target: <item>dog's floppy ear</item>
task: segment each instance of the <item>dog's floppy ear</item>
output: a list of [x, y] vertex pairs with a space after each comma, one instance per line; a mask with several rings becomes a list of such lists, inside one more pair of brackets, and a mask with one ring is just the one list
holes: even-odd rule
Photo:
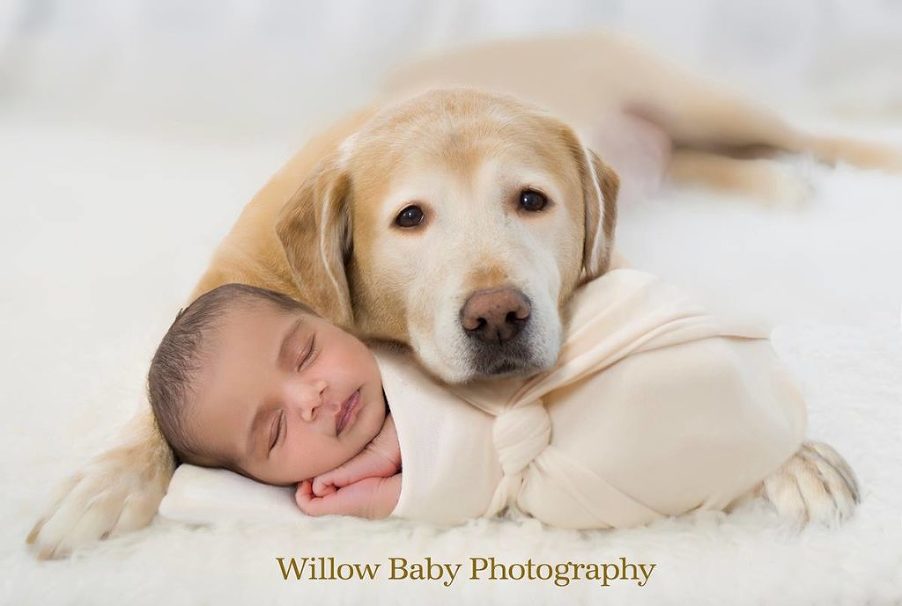
[[351, 180], [337, 153], [324, 159], [311, 176], [307, 178], [280, 211], [275, 229], [285, 251], [295, 284], [303, 301], [324, 318], [344, 327], [352, 326], [353, 315], [345, 267], [345, 261], [351, 250], [349, 203], [348, 198], [351, 192]]
[[597, 155], [587, 147], [580, 144], [579, 163], [584, 199], [584, 215], [585, 234], [583, 254], [583, 271], [581, 283], [591, 280], [605, 273], [609, 268], [613, 249], [617, 210], [617, 198], [619, 187], [619, 177], [609, 166], [605, 165]]

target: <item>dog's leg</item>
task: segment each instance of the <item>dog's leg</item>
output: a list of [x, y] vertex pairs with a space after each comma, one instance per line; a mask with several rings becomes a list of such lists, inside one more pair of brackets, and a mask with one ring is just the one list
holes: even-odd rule
[[830, 446], [817, 442], [806, 442], [783, 466], [764, 480], [759, 490], [775, 507], [780, 515], [790, 519], [799, 526], [811, 521], [827, 525], [834, 525], [850, 517], [860, 499], [858, 483], [853, 472], [846, 461]]
[[834, 137], [811, 135], [806, 135], [798, 139], [800, 145], [795, 151], [802, 153], [809, 151], [821, 160], [832, 165], [841, 162], [847, 163], [861, 168], [871, 168], [896, 173], [902, 173], [902, 150], [888, 145], [845, 137]]
[[165, 493], [173, 472], [173, 459], [170, 449], [156, 427], [150, 407], [146, 406], [128, 425], [123, 433], [124, 439], [120, 444], [94, 458], [88, 466], [65, 482], [56, 498], [28, 535], [27, 542], [34, 545], [39, 558], [44, 559], [64, 556], [76, 548], [97, 540], [143, 528], [152, 520]]
[[679, 149], [672, 153], [669, 168], [669, 177], [675, 182], [681, 185], [694, 186], [698, 185], [735, 195], [750, 195], [765, 201], [779, 204], [798, 205], [805, 201], [810, 195], [810, 187], [806, 181], [792, 172], [790, 168], [774, 160], [766, 159], [740, 159], [708, 152], [686, 149]]
[[668, 91], [665, 96], [659, 86], [649, 87], [646, 97], [640, 94], [626, 104], [627, 111], [635, 113], [659, 126], [671, 137], [676, 149], [685, 148], [729, 155], [741, 154], [750, 150], [768, 153], [780, 152], [811, 155], [818, 160], [831, 165], [842, 162], [864, 169], [875, 169], [893, 172], [902, 172], [902, 148], [877, 142], [839, 136], [829, 136], [807, 133], [794, 128], [778, 115], [764, 107], [747, 101], [723, 89], [694, 76], [676, 71], [667, 72]]

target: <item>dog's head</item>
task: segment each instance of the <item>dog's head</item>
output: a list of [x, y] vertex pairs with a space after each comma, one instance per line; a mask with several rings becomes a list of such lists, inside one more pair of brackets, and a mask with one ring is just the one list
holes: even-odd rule
[[431, 91], [382, 112], [326, 159], [283, 208], [276, 227], [300, 293], [317, 312], [365, 337], [393, 340], [409, 344], [427, 369], [448, 382], [533, 372], [547, 368], [556, 361], [562, 338], [561, 308], [577, 284], [605, 273], [610, 259], [616, 210], [617, 177], [564, 123], [513, 99], [465, 89]]

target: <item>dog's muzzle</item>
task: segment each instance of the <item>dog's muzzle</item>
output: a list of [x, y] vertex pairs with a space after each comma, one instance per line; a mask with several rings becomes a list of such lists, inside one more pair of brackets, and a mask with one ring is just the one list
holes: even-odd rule
[[531, 304], [527, 296], [511, 286], [477, 291], [467, 299], [460, 312], [460, 323], [469, 341], [474, 371], [485, 376], [493, 376], [524, 373], [537, 368], [534, 352], [529, 340], [531, 311]]

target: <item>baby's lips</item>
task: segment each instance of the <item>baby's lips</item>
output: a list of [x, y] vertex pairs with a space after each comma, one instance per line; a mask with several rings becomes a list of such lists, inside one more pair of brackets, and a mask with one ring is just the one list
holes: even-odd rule
[[336, 404], [334, 413], [333, 414], [333, 418], [335, 425], [336, 429], [336, 433], [338, 433], [338, 428], [342, 414], [343, 406], [343, 401]]
[[344, 417], [350, 418], [350, 409], [356, 396], [357, 396], [360, 390], [358, 389], [353, 392], [343, 401], [339, 404], [338, 409], [335, 414], [335, 420], [336, 434], [339, 434], [347, 424], [347, 418], [344, 426], [340, 424]]

